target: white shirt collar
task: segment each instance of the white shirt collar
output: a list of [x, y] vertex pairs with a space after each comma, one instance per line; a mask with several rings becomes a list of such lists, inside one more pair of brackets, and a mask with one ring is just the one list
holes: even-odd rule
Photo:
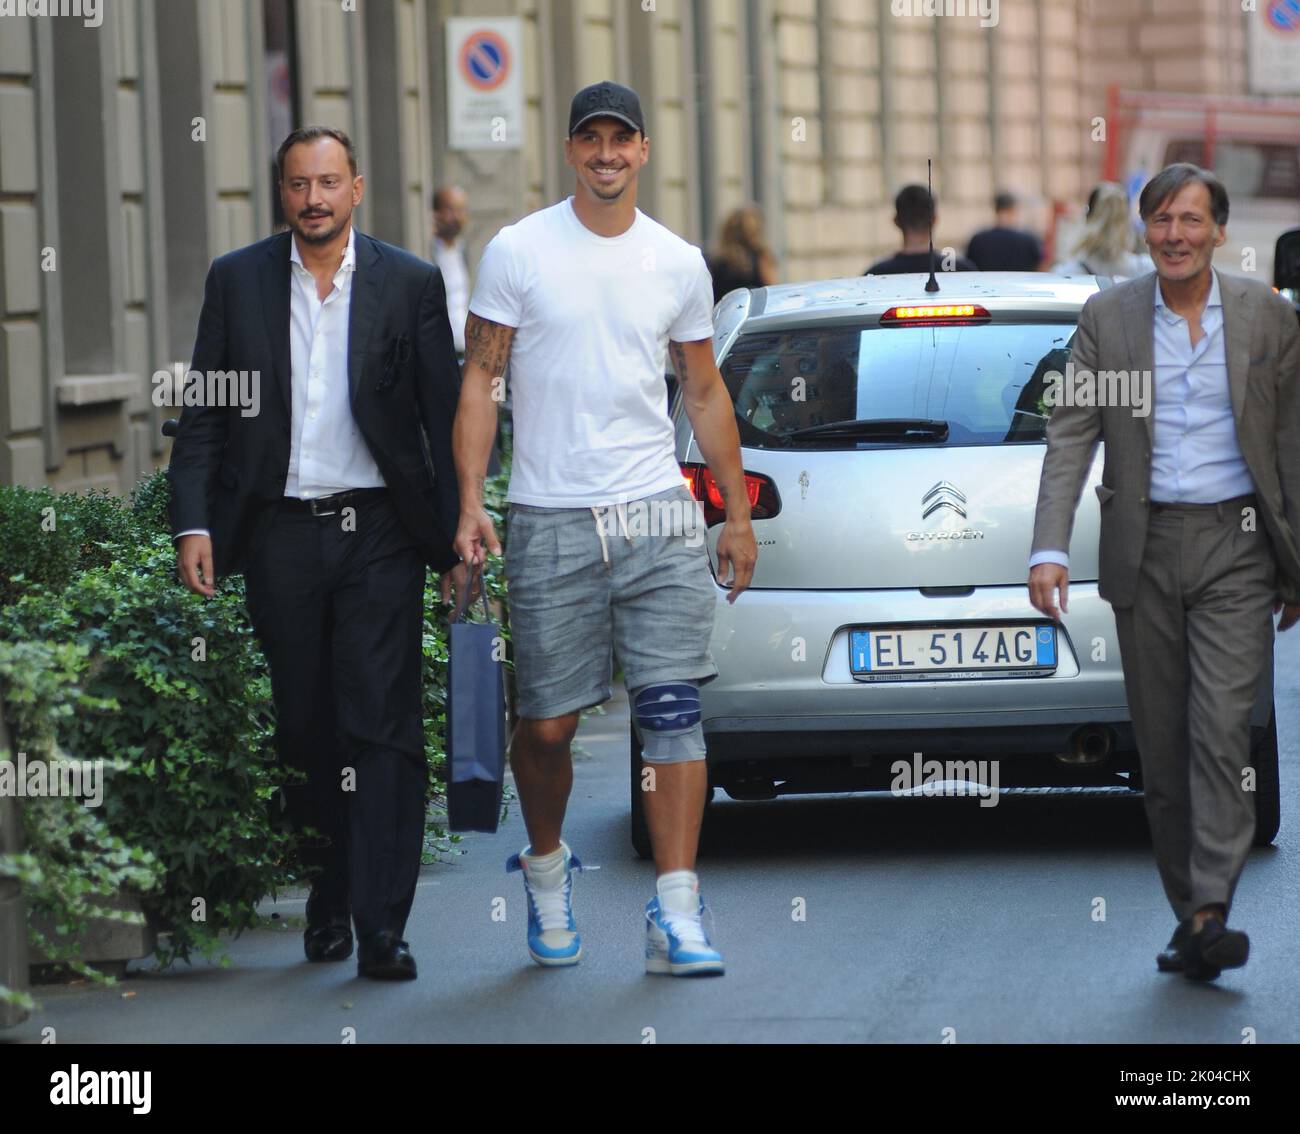
[[[355, 267], [355, 241], [356, 233], [355, 226], [350, 224], [348, 240], [339, 269], [335, 274], [335, 280], [342, 273], [346, 271], [353, 271]], [[307, 270], [300, 255], [297, 236], [291, 233], [291, 264], [296, 264], [305, 271]]]

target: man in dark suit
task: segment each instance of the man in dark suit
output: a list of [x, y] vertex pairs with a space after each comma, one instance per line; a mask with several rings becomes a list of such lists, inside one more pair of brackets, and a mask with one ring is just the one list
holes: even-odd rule
[[980, 271], [1037, 271], [1042, 260], [1042, 247], [1035, 236], [1019, 227], [1019, 203], [1013, 194], [1004, 191], [997, 194], [994, 201], [995, 226], [976, 232], [969, 243], [967, 255]]
[[463, 583], [463, 566], [451, 546], [460, 507], [450, 442], [460, 380], [440, 272], [425, 261], [355, 231], [351, 217], [365, 190], [351, 142], [340, 130], [304, 126], [288, 136], [277, 154], [281, 203], [291, 230], [215, 259], [208, 274], [189, 380], [221, 372], [248, 372], [258, 389], [257, 413], [229, 405], [185, 405], [169, 467], [179, 571], [188, 588], [209, 597], [222, 574], [244, 571], [249, 613], [270, 664], [277, 718], [277, 747], [284, 765], [306, 773], [306, 782], [286, 793], [295, 827], [313, 826], [325, 840], [305, 853], [316, 873], [307, 907], [306, 956], [314, 962], [347, 959], [356, 923], [359, 973], [379, 979], [414, 979], [416, 966], [402, 935], [415, 891], [423, 842], [427, 774], [421, 709], [422, 605], [426, 565]]
[[1273, 648], [1272, 614], [1281, 611], [1280, 631], [1300, 620], [1300, 330], [1288, 305], [1261, 282], [1215, 272], [1211, 253], [1225, 241], [1229, 199], [1217, 177], [1184, 162], [1164, 169], [1142, 190], [1139, 207], [1156, 271], [1099, 291], [1084, 306], [1072, 350], [1073, 382], [1091, 386], [1093, 394], [1057, 403], [1048, 426], [1029, 572], [1030, 602], [1053, 619], [1067, 610], [1068, 554], [1074, 513], [1099, 441], [1104, 441], [1098, 591], [1114, 608], [1126, 688], [1142, 766], [1145, 803], [1162, 884], [1179, 923], [1158, 962], [1159, 969], [1206, 981], [1247, 962], [1247, 934], [1227, 927], [1228, 912], [1255, 830], [1249, 727], [1251, 710]]

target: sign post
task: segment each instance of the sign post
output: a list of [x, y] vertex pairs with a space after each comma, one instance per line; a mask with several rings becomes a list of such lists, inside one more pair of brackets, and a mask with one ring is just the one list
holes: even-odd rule
[[523, 52], [521, 19], [514, 17], [486, 19], [456, 17], [446, 21], [447, 126], [448, 148], [464, 150], [519, 149], [522, 145], [524, 104], [521, 68]]

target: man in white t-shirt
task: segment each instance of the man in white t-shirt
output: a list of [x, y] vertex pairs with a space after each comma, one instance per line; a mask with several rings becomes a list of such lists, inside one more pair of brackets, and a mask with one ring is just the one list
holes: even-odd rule
[[[639, 100], [630, 88], [606, 81], [581, 90], [573, 100], [564, 156], [576, 175], [574, 196], [501, 230], [483, 253], [469, 307], [466, 358], [453, 439], [463, 504], [455, 547], [468, 564], [502, 551], [482, 501], [484, 475], [508, 362], [515, 437], [506, 559], [520, 720], [511, 745], [511, 762], [531, 845], [507, 864], [523, 872], [528, 900], [528, 948], [535, 962], [549, 967], [577, 964], [582, 950], [571, 907], [572, 871], [581, 865], [560, 836], [573, 775], [569, 748], [582, 710], [609, 699], [613, 655], [622, 667], [644, 763], [645, 810], [657, 868], [656, 896], [646, 905], [646, 971], [685, 975], [722, 973], [724, 963], [703, 929], [695, 857], [708, 783], [697, 686], [718, 674], [707, 649], [720, 585], [732, 602], [750, 583], [757, 555], [732, 403], [713, 360], [710, 279], [701, 252], [636, 209], [637, 176], [650, 151]], [[684, 484], [665, 407], [664, 363], [669, 349], [695, 436], [725, 503], [726, 522], [717, 544], [717, 582], [710, 568], [698, 505]]]

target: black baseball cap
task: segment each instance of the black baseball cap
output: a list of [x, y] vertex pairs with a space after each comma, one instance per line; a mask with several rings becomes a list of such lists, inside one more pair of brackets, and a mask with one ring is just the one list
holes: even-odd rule
[[584, 88], [575, 95], [571, 103], [568, 133], [570, 137], [585, 123], [597, 117], [612, 117], [645, 134], [644, 120], [638, 96], [631, 88], [606, 80]]

